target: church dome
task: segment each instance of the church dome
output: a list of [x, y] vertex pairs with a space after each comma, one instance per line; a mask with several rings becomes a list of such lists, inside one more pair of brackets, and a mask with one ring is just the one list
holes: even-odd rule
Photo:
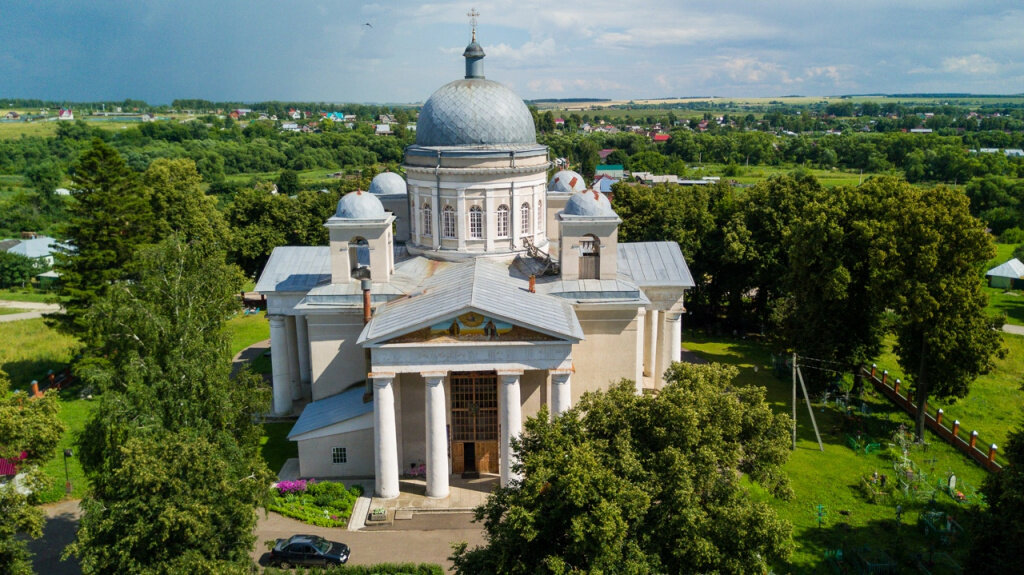
[[536, 144], [535, 128], [532, 116], [522, 99], [502, 84], [481, 78], [475, 77], [450, 82], [438, 89], [425, 103], [418, 117], [416, 133], [416, 144], [422, 146], [467, 146], [513, 144]]
[[616, 217], [609, 200], [605, 195], [595, 190], [586, 190], [581, 192], [575, 193], [569, 199], [564, 209], [563, 214], [573, 216], [596, 217]]
[[344, 195], [339, 201], [337, 207], [335, 217], [339, 218], [359, 220], [378, 220], [386, 218], [387, 216], [383, 206], [379, 199], [374, 195], [361, 190], [357, 190]]
[[586, 186], [583, 178], [577, 172], [570, 170], [560, 170], [550, 180], [548, 186], [548, 190], [554, 192], [568, 193], [579, 192], [586, 190]]
[[374, 177], [369, 188], [370, 193], [376, 195], [384, 195], [407, 194], [406, 182], [400, 175], [394, 172], [383, 172]]

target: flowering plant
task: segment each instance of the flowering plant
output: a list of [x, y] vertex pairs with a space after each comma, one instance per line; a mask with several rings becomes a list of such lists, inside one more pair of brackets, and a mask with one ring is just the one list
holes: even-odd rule
[[278, 482], [276, 487], [281, 495], [285, 495], [291, 493], [302, 493], [306, 491], [309, 484], [315, 483], [315, 480], [297, 479], [299, 480], [289, 480]]

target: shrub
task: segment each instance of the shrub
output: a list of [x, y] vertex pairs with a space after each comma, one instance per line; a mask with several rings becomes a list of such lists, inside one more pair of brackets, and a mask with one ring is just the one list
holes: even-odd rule
[[339, 527], [346, 526], [356, 499], [363, 493], [361, 486], [355, 486], [347, 489], [341, 482], [321, 482], [298, 480], [294, 481], [281, 482], [276, 486], [277, 492], [271, 499], [267, 509], [312, 525], [327, 527]]
[[293, 571], [286, 571], [271, 567], [264, 570], [265, 575], [286, 575], [292, 573], [323, 573], [331, 575], [444, 575], [444, 570], [440, 565], [423, 563], [381, 563], [374, 565], [342, 565], [313, 570], [301, 569]]
[[1024, 229], [1018, 227], [1015, 227], [1004, 230], [999, 236], [999, 243], [1015, 244], [1024, 242]]

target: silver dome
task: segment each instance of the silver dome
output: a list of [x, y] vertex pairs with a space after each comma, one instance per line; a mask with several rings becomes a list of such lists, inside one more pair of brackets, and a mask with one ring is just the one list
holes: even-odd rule
[[586, 190], [584, 191], [575, 193], [571, 196], [566, 205], [563, 212], [564, 215], [589, 217], [617, 217], [607, 197], [603, 194], [595, 190]]
[[376, 220], [385, 219], [387, 216], [383, 206], [379, 199], [374, 195], [361, 190], [357, 190], [344, 195], [339, 201], [337, 207], [335, 217], [339, 218], [359, 220]]
[[398, 174], [394, 172], [383, 172], [374, 177], [370, 185], [369, 190], [370, 194], [379, 195], [408, 194], [405, 180]]
[[502, 84], [481, 78], [471, 78], [453, 81], [439, 88], [426, 102], [420, 112], [417, 124], [416, 144], [422, 146], [466, 146], [512, 144], [536, 144], [536, 134], [532, 116], [522, 99]]
[[548, 186], [548, 190], [554, 192], [567, 193], [580, 192], [587, 189], [583, 178], [577, 172], [570, 170], [560, 170], [550, 180]]

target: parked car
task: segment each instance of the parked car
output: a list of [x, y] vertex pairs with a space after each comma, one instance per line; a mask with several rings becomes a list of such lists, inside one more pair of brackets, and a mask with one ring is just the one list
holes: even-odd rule
[[343, 543], [329, 541], [319, 536], [313, 535], [294, 535], [287, 539], [277, 539], [276, 543], [270, 554], [269, 563], [275, 566], [287, 568], [293, 566], [323, 566], [343, 564], [347, 562], [350, 552], [349, 546]]

